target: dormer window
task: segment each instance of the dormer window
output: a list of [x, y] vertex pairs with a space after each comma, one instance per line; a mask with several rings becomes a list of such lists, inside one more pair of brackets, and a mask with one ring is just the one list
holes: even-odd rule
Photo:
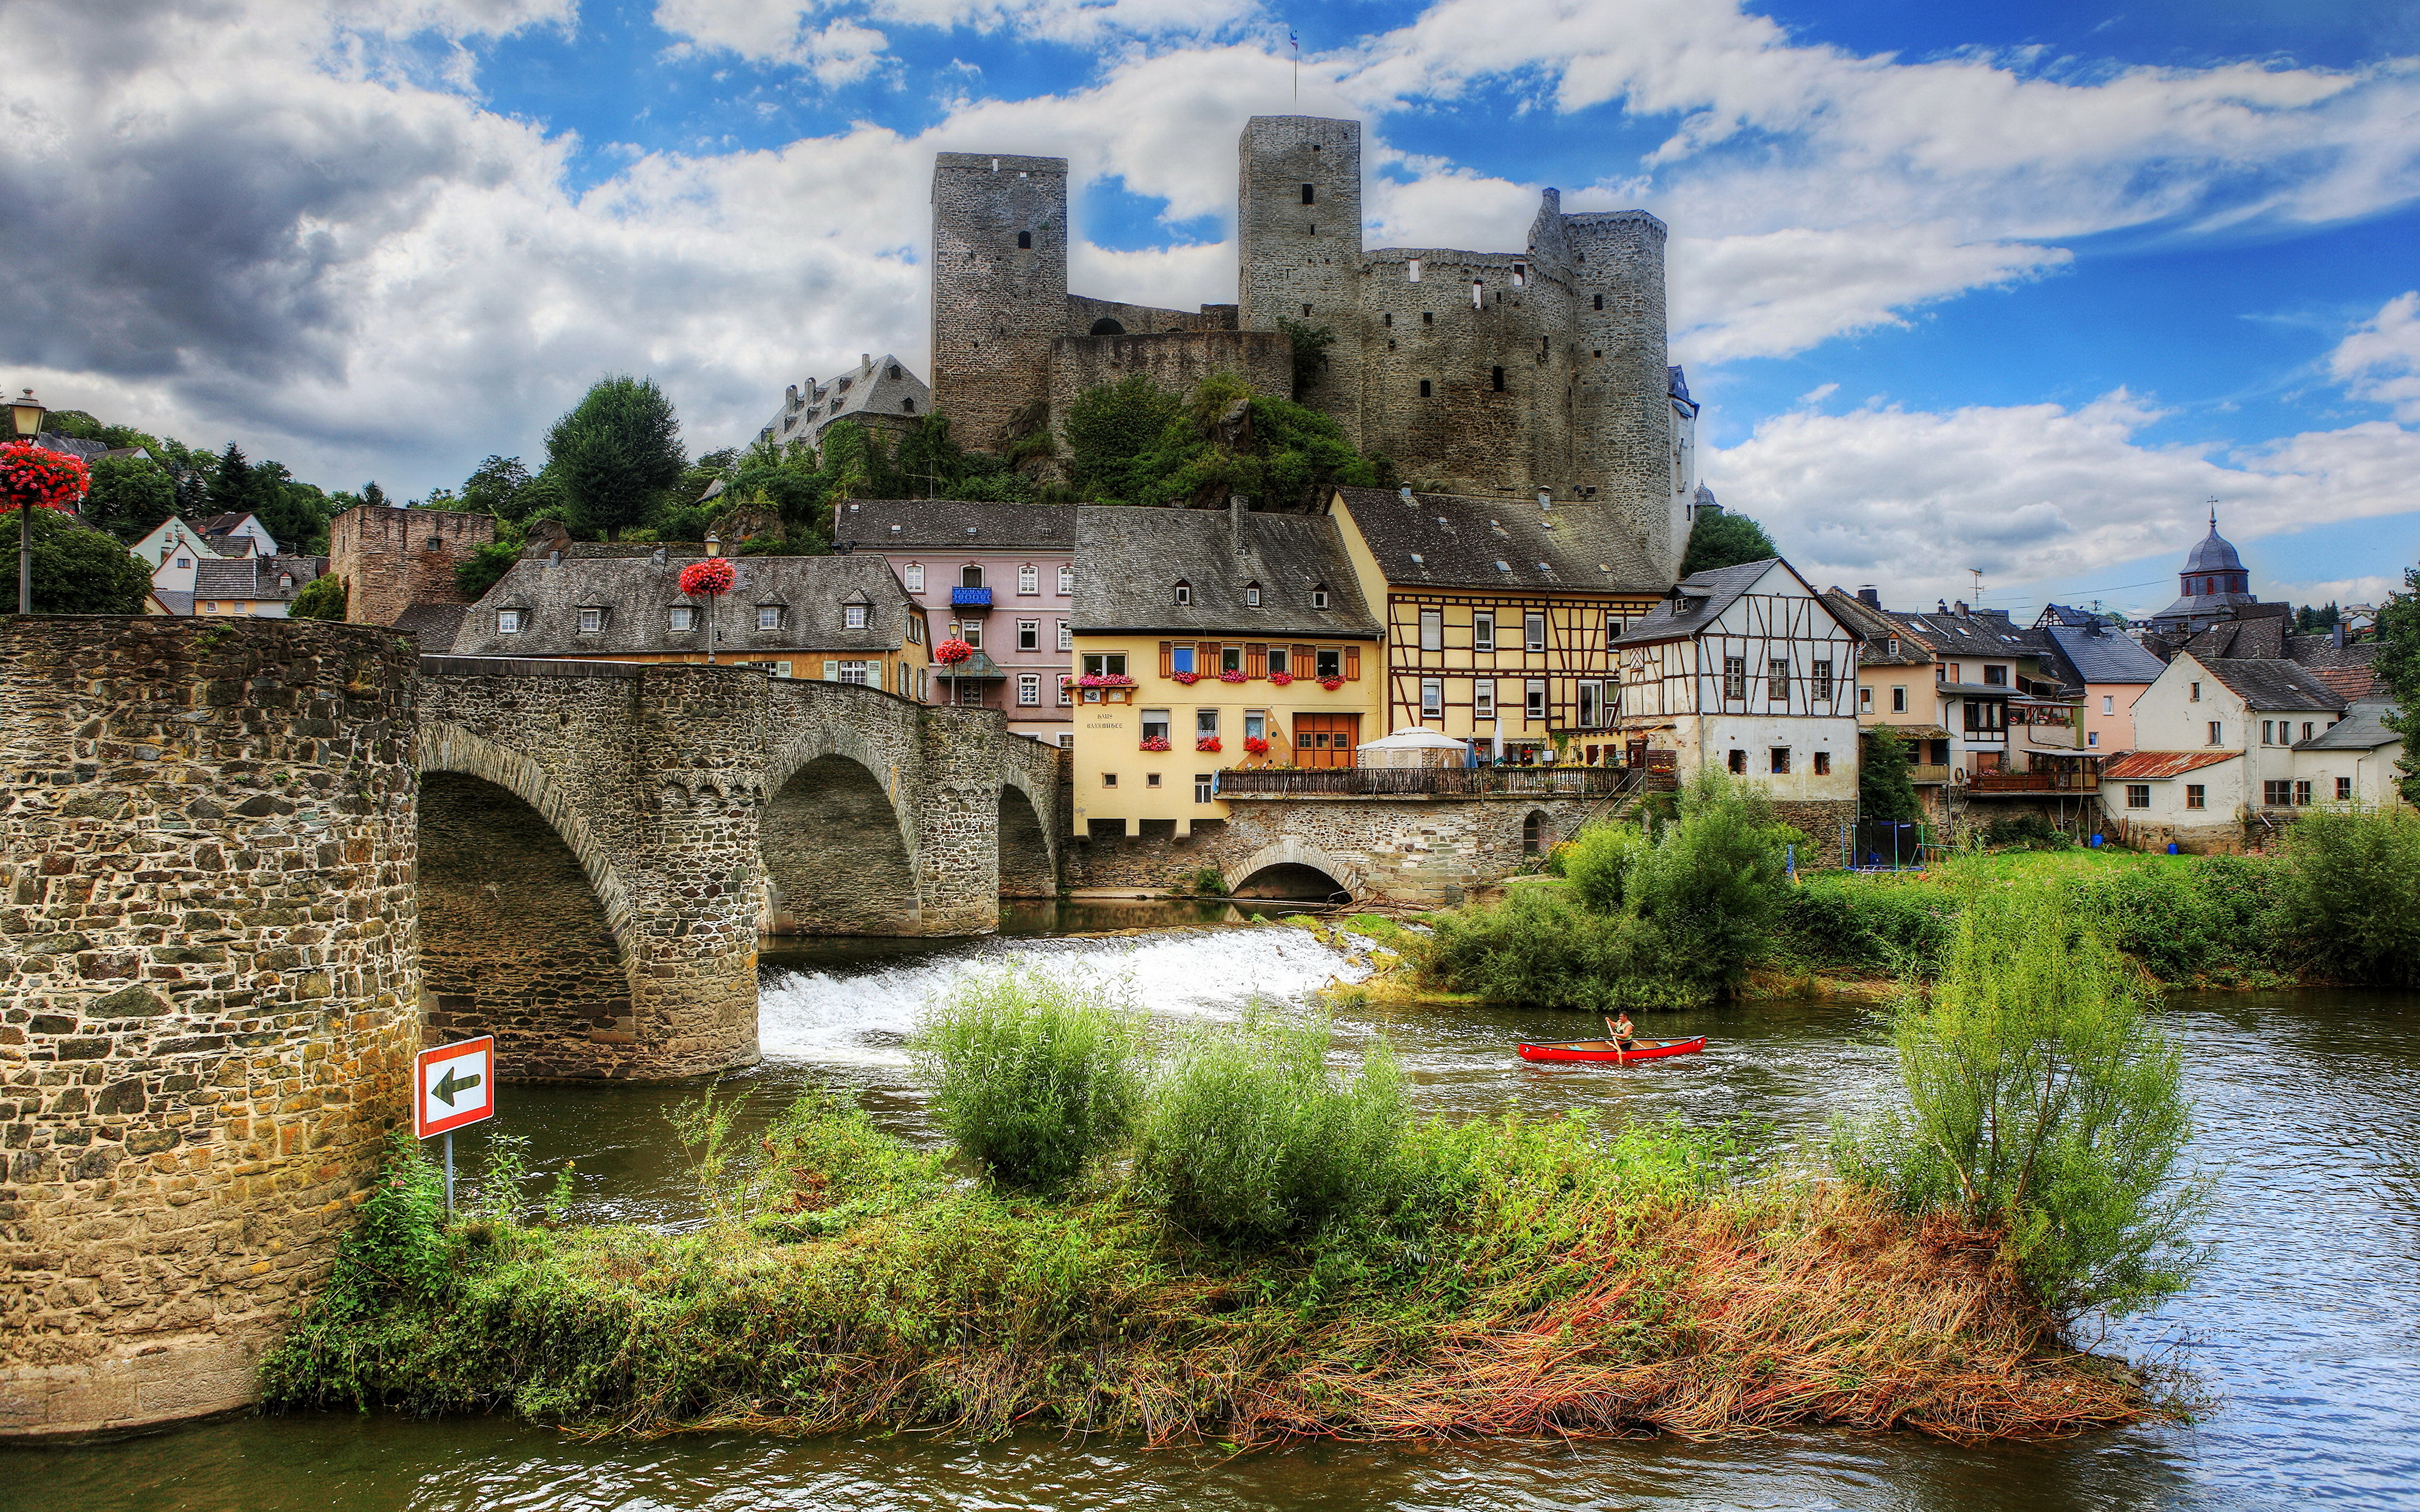
[[1178, 607], [1189, 606], [1192, 602], [1192, 591], [1188, 582], [1180, 579], [1173, 587], [1173, 602]]
[[863, 604], [848, 604], [844, 607], [844, 618], [845, 627], [851, 629], [864, 629], [868, 622], [868, 606]]
[[1324, 583], [1314, 586], [1311, 595], [1311, 607], [1315, 609], [1326, 609], [1329, 606], [1329, 591]]
[[1247, 584], [1244, 592], [1246, 608], [1259, 608], [1262, 604], [1262, 591], [1260, 585], [1255, 582]]
[[894, 381], [903, 379], [903, 373], [901, 368], [894, 363], [889, 368], [888, 377]]
[[497, 611], [497, 628], [499, 634], [519, 634], [524, 630], [526, 611], [519, 609], [504, 609]]
[[674, 632], [691, 632], [696, 626], [696, 611], [691, 606], [672, 606], [668, 613], [668, 629]]
[[1887, 655], [1898, 656], [1900, 653], [1900, 640], [1899, 637], [1893, 636], [1888, 638], [1886, 641]]
[[600, 607], [582, 607], [579, 611], [579, 628], [581, 633], [587, 634], [601, 633], [605, 619], [605, 610]]

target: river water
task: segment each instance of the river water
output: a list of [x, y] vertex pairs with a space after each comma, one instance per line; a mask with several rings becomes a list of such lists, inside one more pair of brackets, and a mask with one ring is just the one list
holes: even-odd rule
[[[2172, 1009], [2199, 1119], [2195, 1154], [2218, 1178], [2211, 1269], [2194, 1292], [2108, 1332], [2102, 1349], [2181, 1365], [2205, 1404], [2195, 1420], [2049, 1443], [1962, 1449], [1913, 1436], [1813, 1431], [1713, 1443], [1466, 1443], [1405, 1449], [1314, 1445], [1235, 1458], [1034, 1435], [984, 1445], [907, 1435], [845, 1441], [695, 1436], [644, 1443], [583, 1444], [520, 1422], [337, 1416], [231, 1420], [101, 1445], [0, 1455], [0, 1511], [470, 1509], [1188, 1507], [1280, 1512], [1544, 1512], [1563, 1508], [2072, 1509], [2420, 1505], [2420, 996], [2311, 991], [2179, 998]], [[1020, 914], [1016, 933], [977, 942], [841, 942], [766, 963], [762, 1000], [764, 1064], [737, 1078], [761, 1114], [813, 1086], [844, 1086], [903, 1134], [931, 1139], [900, 1045], [923, 998], [960, 971], [1015, 958], [1058, 973], [1116, 972], [1168, 1026], [1232, 1017], [1254, 997], [1288, 1003], [1358, 967], [1295, 928], [1215, 928], [1220, 910], [1157, 907]], [[1623, 1070], [1531, 1067], [1510, 1055], [1512, 1042], [1583, 1032], [1569, 1015], [1514, 1010], [1362, 1010], [1339, 1017], [1341, 1046], [1384, 1033], [1403, 1056], [1419, 1106], [1461, 1115], [1590, 1106], [1611, 1118], [1755, 1119], [1786, 1153], [1884, 1093], [1891, 1067], [1865, 1011], [1810, 1002], [1658, 1017], [1651, 1032], [1708, 1033], [1709, 1054]], [[593, 1219], [687, 1225], [697, 1215], [662, 1115], [695, 1088], [615, 1086], [507, 1088], [498, 1127], [528, 1137], [538, 1161], [577, 1160], [580, 1213]], [[1104, 940], [1060, 933], [1174, 922], [1189, 926]]]

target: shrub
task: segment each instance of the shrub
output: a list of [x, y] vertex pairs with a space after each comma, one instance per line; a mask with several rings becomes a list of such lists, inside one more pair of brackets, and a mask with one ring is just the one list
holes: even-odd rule
[[2058, 891], [2067, 912], [2164, 981], [2178, 982], [2207, 977], [2235, 981], [2273, 968], [2283, 962], [2288, 926], [2280, 898], [2291, 884], [2280, 863], [2265, 859], [2211, 856], [2177, 863], [2125, 867], [2066, 878]]
[[1135, 1106], [1140, 1017], [1100, 985], [1056, 981], [1029, 967], [963, 977], [927, 1007], [910, 1047], [919, 1076], [931, 1093], [936, 1120], [965, 1152], [1002, 1184], [1047, 1193], [1073, 1182], [1090, 1157], [1124, 1138]]
[[1709, 768], [1697, 775], [1679, 795], [1678, 817], [1652, 848], [1641, 850], [1624, 887], [1627, 906], [1661, 930], [1673, 971], [1707, 997], [1729, 994], [1744, 980], [1748, 964], [1767, 949], [1776, 917], [1788, 889], [1784, 848], [1806, 838], [1776, 818], [1770, 799], [1761, 789], [1732, 784], [1725, 773]]
[[1399, 1063], [1382, 1041], [1366, 1054], [1350, 1077], [1331, 1072], [1326, 1062], [1330, 1023], [1324, 1017], [1286, 1024], [1256, 1009], [1233, 1025], [1207, 1026], [1187, 1037], [1154, 1080], [1135, 1148], [1137, 1182], [1176, 1223], [1201, 1235], [1233, 1242], [1269, 1241], [1306, 1230], [1382, 1196], [1405, 1123]]
[[1590, 825], [1570, 841], [1557, 848], [1555, 856], [1559, 864], [1559, 873], [1569, 880], [1573, 895], [1583, 906], [1596, 913], [1612, 913], [1621, 907], [1627, 874], [1649, 843], [1643, 830], [1621, 822]]
[[2058, 849], [2071, 843], [2068, 837], [2059, 831], [2043, 816], [2038, 813], [2027, 812], [2006, 817], [1995, 821], [1982, 829], [1981, 840], [1990, 846], [2033, 849]]
[[2350, 980], [2394, 986], [2420, 986], [2420, 817], [2401, 809], [2384, 811], [2311, 812], [2288, 831], [2287, 848], [2294, 865], [2287, 893], [2288, 917], [2314, 964], [2325, 974]]
[[2048, 888], [2018, 894], [1978, 892], [1970, 899], [1930, 1002], [1913, 994], [1901, 1000], [1892, 1030], [1907, 1103], [1840, 1143], [1843, 1166], [1916, 1212], [1945, 1209], [1970, 1222], [1998, 1227], [2027, 1285], [2046, 1307], [2068, 1318], [2093, 1308], [2122, 1316], [2183, 1288], [2199, 1260], [2187, 1236], [2205, 1201], [2204, 1188], [2179, 1169], [2191, 1130], [2179, 1051], [2151, 1020], [2152, 992], [2109, 946], [2090, 933], [2076, 933]]
[[1777, 924], [1778, 934], [1791, 953], [1807, 963], [1900, 975], [1929, 975], [1936, 970], [1957, 926], [1958, 898], [1937, 887], [1885, 879], [1850, 876], [1814, 876], [1786, 895]]
[[349, 594], [346, 580], [331, 573], [317, 577], [298, 591], [288, 607], [289, 618], [340, 623], [346, 619]]

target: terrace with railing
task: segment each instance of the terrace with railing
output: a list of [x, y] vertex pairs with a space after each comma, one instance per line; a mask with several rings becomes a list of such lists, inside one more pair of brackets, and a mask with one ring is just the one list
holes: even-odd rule
[[2024, 772], [1981, 772], [1971, 775], [1966, 784], [1968, 795], [2020, 795], [2045, 793], [2097, 793], [2102, 784], [2096, 771], [2038, 771]]
[[1225, 770], [1217, 774], [1216, 795], [1227, 800], [1385, 796], [1436, 798], [1543, 797], [1605, 797], [1636, 791], [1670, 791], [1678, 784], [1674, 772], [1642, 767], [1520, 766], [1490, 767], [1356, 767], [1337, 768], [1255, 767]]

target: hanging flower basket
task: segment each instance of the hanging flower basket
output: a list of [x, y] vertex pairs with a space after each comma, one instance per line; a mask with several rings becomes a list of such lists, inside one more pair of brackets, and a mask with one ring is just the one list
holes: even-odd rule
[[953, 638], [939, 642], [934, 649], [933, 657], [945, 665], [954, 667], [970, 659], [974, 654], [974, 647], [960, 639]]
[[1295, 680], [1292, 673], [1280, 671], [1271, 672], [1267, 679], [1272, 687], [1282, 687], [1289, 686]]
[[1338, 691], [1342, 687], [1344, 680], [1341, 677], [1329, 677], [1319, 679], [1321, 687], [1331, 692]]
[[1222, 671], [1218, 675], [1220, 683], [1239, 686], [1247, 681], [1247, 674], [1237, 670]]
[[63, 511], [72, 511], [89, 486], [88, 467], [82, 457], [56, 453], [30, 441], [13, 441], [0, 446], [0, 503], [12, 511], [23, 503]]
[[682, 569], [678, 579], [679, 589], [685, 594], [694, 596], [719, 596], [729, 592], [736, 582], [736, 573], [729, 560], [717, 557], [696, 562]]
[[1190, 687], [1200, 681], [1201, 673], [1193, 671], [1178, 671], [1171, 673], [1171, 680], [1181, 685]]
[[1076, 686], [1082, 688], [1130, 688], [1137, 686], [1134, 678], [1122, 674], [1087, 674], [1077, 679]]
[[1270, 742], [1264, 737], [1248, 736], [1244, 743], [1246, 751], [1252, 756], [1265, 756], [1270, 748]]
[[1155, 736], [1141, 739], [1139, 748], [1143, 752], [1166, 752], [1171, 749], [1171, 742], [1167, 738]]
[[1202, 753], [1216, 753], [1222, 749], [1220, 737], [1211, 736], [1197, 740], [1196, 750]]

